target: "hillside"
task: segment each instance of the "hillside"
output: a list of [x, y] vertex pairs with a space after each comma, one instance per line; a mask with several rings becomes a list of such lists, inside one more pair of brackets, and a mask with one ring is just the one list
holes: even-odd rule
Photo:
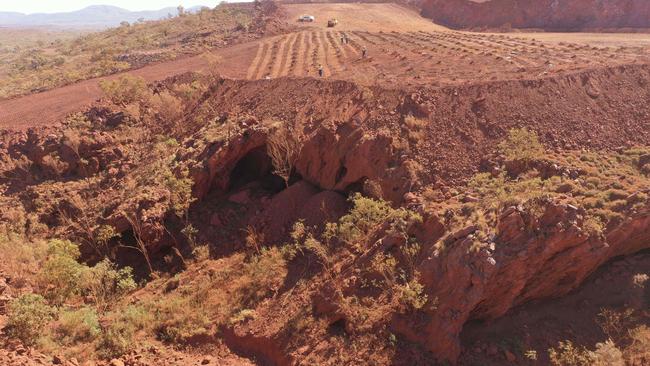
[[[175, 59], [0, 102], [0, 365], [129, 366], [173, 365], [282, 366], [414, 366], [460, 365], [644, 366], [650, 363], [650, 45], [647, 39], [626, 34], [538, 33], [500, 34], [451, 30], [421, 17], [413, 8], [391, 3], [277, 4], [266, 1], [252, 5], [253, 31], [209, 51], [210, 61], [200, 56]], [[123, 29], [121, 33], [98, 33], [121, 39], [135, 37]], [[313, 14], [315, 22], [299, 23], [298, 14]], [[333, 28], [326, 24], [331, 17], [340, 20]]]
[[[77, 11], [61, 13], [43, 13], [25, 14], [13, 12], [0, 12], [0, 26], [18, 26], [23, 27], [46, 26], [54, 26], [70, 28], [102, 28], [119, 26], [120, 22], [127, 22], [132, 23], [141, 20], [147, 21], [164, 19], [168, 17], [177, 15], [177, 8], [173, 7], [164, 8], [159, 10], [145, 11], [131, 11], [114, 6], [102, 5], [93, 5]], [[202, 7], [198, 6], [185, 10], [190, 13], [194, 13], [199, 11]]]
[[43, 91], [82, 80], [108, 75], [127, 70], [136, 69], [149, 64], [178, 59], [199, 54], [209, 50], [260, 37], [267, 31], [262, 14], [250, 5], [226, 5], [211, 9], [204, 9], [195, 14], [186, 14], [169, 19], [129, 24], [99, 32], [85, 34], [74, 39], [58, 39], [36, 45], [0, 48], [0, 77], [0, 99]]
[[479, 2], [470, 0], [424, 0], [421, 5], [423, 16], [433, 19], [437, 23], [454, 28], [474, 29], [485, 28], [497, 29], [502, 28], [533, 28], [545, 30], [568, 31], [594, 30], [649, 29], [650, 25], [650, 2], [643, 0], [492, 0]]

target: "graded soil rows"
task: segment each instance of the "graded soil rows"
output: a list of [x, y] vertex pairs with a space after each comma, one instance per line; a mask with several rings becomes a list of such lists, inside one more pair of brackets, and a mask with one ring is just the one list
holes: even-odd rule
[[[565, 73], [630, 64], [650, 63], [650, 41], [643, 43], [640, 35], [612, 34], [595, 35], [567, 34], [522, 34], [512, 35], [450, 31], [421, 18], [415, 12], [394, 4], [305, 4], [286, 6], [289, 15], [311, 13], [316, 15], [318, 22], [306, 25], [297, 32], [267, 38], [219, 50], [214, 53], [219, 61], [216, 71], [228, 78], [243, 79], [258, 79], [288, 77], [317, 77], [318, 66], [322, 65], [325, 77], [356, 82], [366, 86], [375, 85], [392, 88], [410, 88], [421, 85], [438, 86], [480, 83], [502, 80], [527, 80], [551, 77]], [[46, 92], [0, 102], [0, 124], [1, 128], [24, 129], [32, 126], [50, 125], [59, 121], [68, 114], [80, 110], [101, 96], [98, 84], [101, 78], [86, 81]], [[151, 82], [189, 71], [203, 71], [211, 64], [205, 59], [199, 56], [150, 66], [130, 73]], [[340, 24], [335, 28], [327, 28], [321, 23], [329, 17], [339, 18]], [[363, 48], [368, 50], [368, 58], [361, 58]], [[342, 35], [347, 36], [348, 42], [341, 42]]]
[[[317, 77], [318, 66], [322, 65], [325, 77], [352, 81], [365, 85], [379, 85], [392, 88], [406, 88], [421, 85], [442, 86], [502, 80], [526, 80], [549, 77], [569, 72], [628, 64], [649, 63], [650, 57], [646, 47], [629, 47], [597, 46], [572, 42], [547, 42], [531, 38], [506, 35], [442, 31], [376, 32], [335, 29], [307, 30], [235, 46], [215, 52], [220, 60], [217, 71], [228, 78], [255, 79], [286, 77]], [[0, 127], [22, 129], [32, 126], [53, 124], [69, 114], [80, 109], [102, 96], [98, 84], [101, 79], [94, 79], [42, 93], [0, 102]], [[182, 60], [150, 66], [130, 73], [152, 81], [189, 71], [201, 71], [210, 64], [199, 56]], [[363, 47], [368, 50], [368, 58], [361, 57]], [[340, 41], [344, 34], [348, 42]]]
[[[280, 36], [262, 43], [246, 74], [248, 79], [274, 78], [288, 76], [316, 76], [319, 64], [323, 67], [325, 76], [365, 83], [392, 83], [402, 80], [405, 84], [473, 82], [485, 80], [522, 79], [543, 76], [554, 73], [604, 66], [649, 61], [644, 48], [626, 48], [600, 47], [574, 43], [547, 44], [536, 40], [503, 35], [477, 34], [458, 32], [379, 32], [324, 30], [309, 30], [288, 35]], [[368, 59], [362, 59], [360, 51], [364, 48], [368, 49]], [[343, 34], [349, 42], [342, 42]]]
[[323, 67], [325, 77], [335, 75], [341, 78], [347, 78], [341, 73], [347, 69], [347, 64], [361, 58], [357, 49], [361, 47], [358, 42], [345, 44], [341, 43], [341, 37], [343, 33], [336, 31], [304, 31], [277, 37], [271, 41], [263, 42], [259, 44], [257, 53], [250, 65], [246, 74], [248, 79], [277, 78], [287, 76], [293, 76], [300, 77], [317, 75], [319, 64]]

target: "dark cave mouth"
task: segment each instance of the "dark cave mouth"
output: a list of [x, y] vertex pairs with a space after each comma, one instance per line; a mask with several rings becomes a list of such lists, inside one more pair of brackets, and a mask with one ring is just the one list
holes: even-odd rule
[[[268, 155], [266, 145], [261, 146], [253, 149], [238, 161], [230, 174], [228, 188], [228, 192], [234, 192], [243, 188], [253, 183], [257, 182], [263, 190], [273, 194], [277, 194], [287, 188], [287, 186], [283, 178], [274, 173], [272, 158]], [[299, 175], [293, 172], [289, 180], [289, 186], [302, 178]]]

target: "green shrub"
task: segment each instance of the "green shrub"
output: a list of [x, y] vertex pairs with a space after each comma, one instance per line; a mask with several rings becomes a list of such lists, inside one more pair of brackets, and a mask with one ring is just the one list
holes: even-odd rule
[[240, 323], [244, 322], [250, 319], [254, 319], [257, 315], [255, 311], [256, 310], [248, 309], [244, 309], [235, 314], [234, 316], [230, 318], [229, 322], [231, 326]]
[[106, 358], [111, 358], [118, 357], [133, 350], [135, 346], [134, 338], [137, 332], [147, 329], [153, 324], [154, 320], [153, 314], [143, 307], [131, 305], [124, 309], [120, 309], [107, 317], [110, 321], [107, 326], [102, 329], [101, 336], [96, 347], [99, 355]]
[[33, 345], [40, 337], [45, 327], [55, 317], [55, 308], [48, 306], [46, 301], [42, 296], [34, 294], [26, 294], [12, 301], [9, 306], [8, 316], [6, 330], [8, 336], [19, 339], [26, 345]]
[[398, 296], [399, 302], [403, 309], [408, 310], [420, 310], [428, 303], [428, 296], [424, 292], [424, 286], [419, 281], [417, 275], [410, 281], [401, 285], [396, 285], [395, 292]]
[[202, 303], [195, 303], [196, 298], [188, 297], [181, 297], [160, 301], [157, 306], [156, 322], [155, 331], [158, 338], [163, 341], [175, 344], [182, 344], [186, 343], [196, 336], [205, 336], [211, 333], [212, 323], [208, 317]]
[[586, 231], [589, 234], [587, 235], [599, 237], [604, 233], [605, 226], [602, 221], [600, 217], [596, 216], [589, 216], [584, 219], [582, 226], [582, 229]]
[[540, 142], [536, 133], [525, 128], [510, 130], [507, 138], [498, 145], [499, 150], [504, 156], [506, 160], [512, 161], [516, 160], [529, 161], [541, 157], [545, 152], [544, 148]]
[[615, 200], [610, 202], [605, 205], [605, 208], [615, 212], [621, 212], [625, 210], [627, 208], [628, 204], [627, 200], [621, 199], [617, 200]]
[[349, 199], [354, 205], [348, 214], [339, 219], [338, 223], [331, 223], [327, 225], [323, 236], [328, 243], [335, 238], [348, 244], [359, 251], [363, 250], [368, 235], [386, 225], [391, 230], [403, 232], [409, 223], [422, 220], [417, 214], [402, 208], [398, 209], [393, 209], [388, 202], [368, 198], [357, 193]]
[[603, 193], [604, 196], [607, 200], [612, 201], [620, 200], [625, 199], [629, 196], [629, 193], [623, 190], [617, 189], [609, 189]]
[[350, 199], [353, 203], [353, 207], [348, 214], [344, 216], [339, 220], [338, 227], [338, 233], [341, 239], [349, 242], [353, 242], [359, 239], [369, 233], [380, 225], [387, 221], [393, 212], [392, 208], [387, 202], [370, 199], [363, 196], [357, 193]]
[[170, 192], [171, 208], [179, 218], [184, 219], [187, 217], [189, 208], [192, 203], [195, 199], [192, 195], [192, 189], [194, 182], [187, 171], [181, 172], [181, 177], [177, 177], [174, 173], [167, 169], [163, 174], [163, 181], [165, 186]]
[[135, 330], [131, 325], [123, 322], [116, 322], [111, 324], [103, 330], [102, 335], [97, 345], [97, 350], [99, 355], [106, 358], [112, 358], [119, 357], [133, 350], [135, 346], [134, 338]]
[[90, 342], [96, 339], [101, 332], [98, 318], [96, 310], [86, 307], [76, 310], [61, 311], [56, 329], [57, 337], [59, 343], [66, 345], [74, 344], [78, 342]]
[[38, 275], [37, 281], [41, 289], [41, 293], [52, 303], [56, 305], [61, 305], [71, 297], [79, 293], [80, 288], [79, 283], [83, 272], [86, 267], [77, 262], [80, 255], [79, 249], [77, 245], [67, 240], [51, 240], [49, 245], [46, 259]]
[[238, 287], [238, 291], [241, 296], [241, 305], [249, 307], [266, 297], [271, 292], [279, 289], [283, 282], [287, 272], [287, 264], [286, 259], [282, 250], [275, 247], [271, 248], [262, 248], [260, 254], [251, 258], [249, 262], [245, 264], [243, 276], [239, 280]]
[[568, 341], [559, 341], [557, 348], [551, 348], [548, 350], [551, 363], [557, 366], [592, 366], [595, 361], [590, 352], [583, 347], [574, 346], [572, 342], [567, 340]]
[[103, 310], [127, 293], [134, 290], [137, 286], [133, 278], [132, 271], [130, 267], [119, 269], [109, 259], [104, 259], [93, 267], [85, 271], [81, 279], [81, 285], [93, 298], [98, 307]]
[[124, 309], [120, 311], [118, 319], [119, 321], [127, 324], [131, 327], [136, 331], [139, 331], [145, 329], [151, 325], [154, 319], [153, 314], [144, 307], [140, 306], [133, 305], [129, 305]]
[[100, 86], [106, 97], [115, 104], [125, 106], [132, 103], [142, 101], [147, 97], [148, 93], [147, 85], [144, 79], [140, 77], [136, 77], [129, 75], [125, 75], [115, 80], [105, 80], [100, 82]]

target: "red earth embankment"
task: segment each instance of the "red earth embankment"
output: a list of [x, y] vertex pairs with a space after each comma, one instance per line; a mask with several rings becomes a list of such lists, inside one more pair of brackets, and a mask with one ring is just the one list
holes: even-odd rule
[[466, 0], [425, 0], [422, 5], [422, 14], [440, 24], [454, 28], [497, 28], [501, 27], [528, 28], [535, 28], [549, 30], [575, 31], [591, 29], [650, 28], [650, 2], [643, 0], [494, 0], [482, 2], [477, 2]]
[[[340, 155], [331, 161], [345, 166], [348, 173], [335, 184], [323, 184], [333, 181], [326, 170], [305, 171], [303, 175], [319, 186], [338, 189], [359, 179], [353, 172], [359, 173], [367, 170], [344, 141], [348, 141], [355, 136], [348, 131], [364, 130], [364, 139], [382, 129], [398, 134], [404, 133], [405, 126], [402, 116], [412, 115], [427, 121], [421, 131], [424, 137], [416, 145], [418, 152], [414, 155], [427, 172], [427, 176], [450, 181], [459, 181], [473, 174], [483, 156], [494, 149], [511, 128], [526, 127], [535, 130], [547, 145], [559, 149], [615, 149], [619, 147], [646, 144], [650, 141], [650, 106], [647, 102], [650, 97], [650, 68], [645, 65], [629, 65], [612, 68], [589, 70], [583, 72], [540, 79], [481, 83], [473, 85], [405, 90], [360, 87], [354, 83], [342, 81], [324, 82], [313, 79], [283, 79], [248, 81], [225, 80], [220, 86], [214, 88], [214, 94], [208, 101], [215, 109], [225, 113], [244, 110], [263, 119], [275, 119], [322, 125], [351, 125], [344, 134], [331, 140], [341, 143]], [[335, 143], [314, 144], [314, 151], [309, 160], [314, 167], [323, 156], [330, 156], [338, 150]], [[400, 190], [395, 190], [395, 198], [399, 197]]]

